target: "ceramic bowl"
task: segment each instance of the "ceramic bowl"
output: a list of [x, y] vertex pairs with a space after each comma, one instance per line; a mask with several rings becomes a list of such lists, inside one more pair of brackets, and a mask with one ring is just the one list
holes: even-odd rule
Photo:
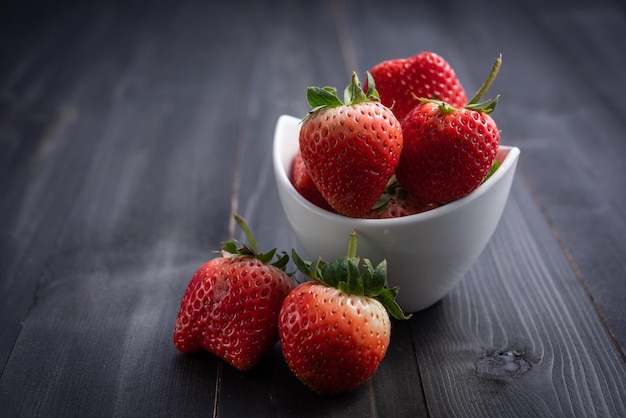
[[499, 222], [509, 195], [520, 152], [517, 147], [500, 146], [497, 158], [502, 163], [493, 175], [473, 192], [463, 198], [423, 213], [391, 219], [359, 219], [342, 216], [317, 207], [306, 200], [292, 186], [289, 176], [293, 160], [299, 146], [300, 119], [289, 115], [281, 115], [277, 122], [274, 135], [273, 156], [275, 176], [280, 199], [289, 223], [298, 240], [297, 251], [305, 259], [312, 260], [320, 257], [327, 262], [346, 255], [349, 235], [356, 228], [358, 238], [357, 255], [363, 258], [369, 258], [375, 265], [384, 259], [388, 260], [388, 285], [400, 287], [396, 301], [406, 313], [420, 311], [439, 301], [457, 284], [483, 251]]

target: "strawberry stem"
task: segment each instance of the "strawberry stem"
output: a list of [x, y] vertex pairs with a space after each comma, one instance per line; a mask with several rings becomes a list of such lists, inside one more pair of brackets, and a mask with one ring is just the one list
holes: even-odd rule
[[354, 258], [356, 257], [357, 249], [357, 234], [356, 230], [353, 230], [350, 235], [349, 239], [347, 257], [349, 259]]
[[253, 234], [251, 230], [247, 224], [241, 216], [235, 213], [234, 217], [237, 223], [242, 230], [245, 234], [249, 244], [251, 250], [256, 254], [258, 253], [257, 243]]
[[467, 105], [470, 106], [478, 103], [489, 88], [495, 79], [499, 71], [502, 61], [502, 55], [500, 54], [493, 65], [489, 74], [478, 91], [475, 94], [473, 98], [469, 101]]
[[[407, 319], [412, 315], [405, 315], [395, 300], [398, 292], [398, 287], [389, 288], [387, 280], [387, 265], [386, 260], [381, 261], [375, 268], [369, 259], [361, 259], [356, 256], [357, 240], [357, 231], [353, 230], [350, 234], [347, 257], [337, 258], [328, 264], [319, 258], [313, 262], [309, 262], [302, 260], [295, 250], [292, 250], [292, 259], [298, 270], [319, 283], [339, 289], [346, 293], [366, 296], [378, 300], [395, 319]], [[363, 260], [364, 268], [360, 269], [359, 262]]]
[[356, 72], [353, 72], [352, 75], [351, 82], [344, 91], [344, 103], [348, 105], [352, 104], [356, 104], [368, 101], [368, 98], [362, 88]]
[[[232, 215], [235, 220], [247, 237], [248, 243], [244, 243], [234, 239], [222, 243], [222, 256], [227, 258], [234, 257], [250, 257], [258, 260], [267, 265], [271, 265], [279, 269], [284, 271], [289, 261], [289, 256], [285, 251], [278, 255], [276, 248], [264, 253], [260, 253], [253, 233], [243, 218], [237, 214]], [[291, 277], [293, 273], [286, 273]], [[275, 255], [277, 260], [273, 261]]]

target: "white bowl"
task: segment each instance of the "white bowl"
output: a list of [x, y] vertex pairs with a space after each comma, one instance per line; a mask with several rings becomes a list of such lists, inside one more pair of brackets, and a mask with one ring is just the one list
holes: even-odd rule
[[458, 200], [426, 212], [398, 218], [384, 219], [359, 219], [342, 216], [317, 207], [302, 197], [292, 186], [289, 175], [293, 160], [299, 146], [300, 119], [292, 116], [283, 115], [278, 118], [275, 130], [273, 152], [274, 169], [279, 196], [287, 218], [300, 244], [296, 249], [304, 259], [312, 260], [320, 257], [327, 262], [346, 255], [349, 235], [354, 228], [358, 232], [357, 256], [368, 258], [376, 265], [385, 258], [388, 264], [388, 285], [400, 287], [396, 301], [406, 313], [422, 310], [442, 299], [460, 280], [476, 260], [487, 244], [499, 222], [509, 195], [520, 152], [517, 147], [500, 146], [497, 158], [502, 163], [494, 174], [473, 192]]

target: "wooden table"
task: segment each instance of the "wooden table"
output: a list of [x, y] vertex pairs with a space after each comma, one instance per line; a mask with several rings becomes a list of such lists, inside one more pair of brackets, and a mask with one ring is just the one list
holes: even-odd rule
[[[72, 1], [3, 1], [0, 17], [0, 416], [202, 416], [235, 417], [294, 416], [375, 417], [626, 416], [626, 114], [624, 103], [626, 92], [626, 10], [621, 1], [561, 2], [516, 0], [511, 2], [299, 1]], [[241, 373], [209, 354], [182, 355], [172, 345], [173, 326], [182, 294], [193, 272], [227, 239], [238, 234], [231, 215], [240, 212], [253, 228], [261, 247], [289, 249], [298, 245], [281, 209], [272, 173], [271, 141], [279, 114], [305, 115], [307, 85], [345, 86], [353, 69], [361, 73], [383, 59], [405, 57], [424, 50], [438, 52], [452, 64], [470, 95], [478, 88], [497, 54], [503, 53], [503, 67], [491, 91], [502, 95], [494, 116], [502, 132], [502, 143], [523, 150], [508, 204], [493, 239], [459, 285], [440, 302], [405, 322], [394, 321], [390, 351], [373, 378], [354, 392], [333, 397], [319, 397], [298, 382], [287, 369], [278, 346], [254, 370]]]

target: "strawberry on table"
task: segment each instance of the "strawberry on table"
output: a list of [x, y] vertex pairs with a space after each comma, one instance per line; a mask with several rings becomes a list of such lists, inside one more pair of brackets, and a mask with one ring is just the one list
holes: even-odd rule
[[307, 99], [313, 110], [303, 119], [299, 137], [299, 146], [307, 171], [323, 197], [336, 212], [349, 217], [361, 217], [369, 211], [380, 196], [398, 164], [403, 143], [400, 123], [389, 108], [380, 103], [373, 79], [368, 75], [368, 89], [364, 92], [360, 85], [357, 75], [353, 73], [351, 84], [344, 91], [344, 103], [338, 98], [336, 90], [330, 87], [310, 87], [307, 91]]
[[235, 241], [223, 243], [222, 257], [214, 258], [203, 265], [193, 276], [184, 294], [176, 321], [174, 336], [174, 344], [180, 352], [192, 352], [205, 350], [223, 359], [239, 370], [248, 370], [254, 366], [278, 340], [278, 314], [284, 299], [294, 286], [292, 278], [283, 270], [288, 261], [288, 255], [284, 254], [271, 264], [276, 254], [275, 249], [263, 254], [258, 252], [254, 236], [242, 218], [235, 214], [235, 219], [248, 238], [249, 246]]
[[375, 81], [381, 102], [392, 109], [397, 118], [402, 122], [403, 118], [419, 103], [415, 96], [445, 101], [456, 107], [463, 107], [467, 101], [466, 93], [455, 72], [448, 62], [440, 56], [432, 52], [425, 51], [411, 57], [399, 59], [394, 59], [383, 61], [371, 68], [370, 72]]
[[395, 174], [400, 183], [412, 195], [425, 202], [443, 203], [453, 201], [470, 193], [478, 187], [492, 168], [499, 147], [499, 132], [496, 124], [489, 114], [494, 110], [498, 99], [479, 102], [497, 74], [501, 64], [501, 56], [496, 61], [485, 83], [468, 104], [460, 108], [455, 107], [447, 102], [422, 98], [419, 105], [412, 110], [402, 121], [404, 141], [404, 149]]
[[330, 211], [334, 211], [330, 205], [326, 201], [311, 178], [302, 159], [300, 150], [298, 149], [293, 162], [291, 180], [294, 187], [305, 199], [319, 207]]
[[313, 262], [304, 262], [294, 250], [291, 255], [297, 268], [312, 279], [297, 286], [285, 299], [279, 317], [279, 332], [283, 354], [290, 370], [308, 387], [320, 394], [335, 394], [355, 389], [372, 376], [385, 356], [390, 339], [391, 326], [389, 314], [398, 319], [407, 319], [394, 299], [399, 289], [387, 287], [386, 262], [382, 262], [375, 268], [368, 259], [363, 259], [364, 269], [360, 268], [360, 260], [356, 255], [356, 230], [350, 236], [347, 256], [333, 261], [328, 264], [319, 259]]

